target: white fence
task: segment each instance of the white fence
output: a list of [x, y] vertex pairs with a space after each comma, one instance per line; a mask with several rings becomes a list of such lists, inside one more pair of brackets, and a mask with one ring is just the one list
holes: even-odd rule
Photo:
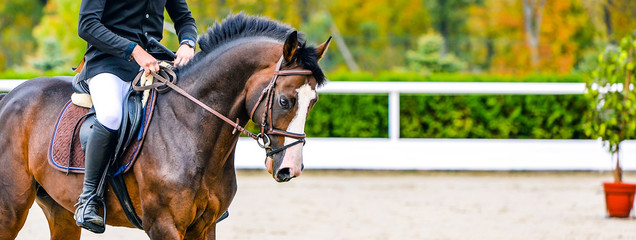
[[[470, 83], [448, 82], [330, 82], [323, 88], [319, 89], [319, 93], [389, 94], [389, 139], [375, 138], [369, 139], [347, 138], [308, 138], [304, 150], [304, 162], [307, 169], [379, 169], [402, 170], [594, 170], [610, 170], [612, 166], [609, 155], [603, 148], [601, 142], [593, 140], [535, 140], [469, 139], [399, 139], [399, 95], [403, 93], [442, 94], [530, 94], [544, 95], [582, 94], [585, 87], [583, 83], [492, 83], [488, 82]], [[236, 168], [263, 168], [264, 152], [254, 141], [248, 138], [241, 138], [238, 143], [236, 157]], [[636, 170], [636, 141], [627, 141], [621, 146], [622, 152], [623, 166], [625, 170]], [[20, 84], [23, 80], [0, 80], [0, 91], [7, 91]]]
[[0, 92], [6, 92], [10, 91], [17, 86], [27, 80], [15, 79], [0, 79]]

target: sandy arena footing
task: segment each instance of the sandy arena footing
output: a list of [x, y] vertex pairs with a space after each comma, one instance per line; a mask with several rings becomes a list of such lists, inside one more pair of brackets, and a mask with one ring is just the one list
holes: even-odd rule
[[[612, 181], [611, 172], [459, 172], [349, 171], [307, 171], [299, 178], [287, 183], [277, 183], [264, 171], [238, 171], [238, 192], [230, 208], [230, 217], [217, 225], [217, 239], [265, 239], [290, 240], [305, 239], [463, 239], [636, 239], [636, 222], [634, 218], [623, 219], [607, 218], [605, 211], [602, 181]], [[38, 206], [34, 204], [27, 222], [17, 239], [49, 239], [48, 228], [45, 218]], [[142, 230], [108, 227], [105, 234], [99, 235], [83, 230], [82, 239], [149, 239]], [[625, 173], [626, 182], [636, 182], [636, 173]]]

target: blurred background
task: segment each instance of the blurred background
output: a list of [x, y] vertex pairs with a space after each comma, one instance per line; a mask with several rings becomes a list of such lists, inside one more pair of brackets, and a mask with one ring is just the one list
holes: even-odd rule
[[[262, 0], [187, 0], [201, 33], [230, 14], [241, 12], [266, 16], [289, 24], [303, 32], [310, 44], [318, 44], [333, 36], [334, 40], [321, 64], [329, 80], [306, 123], [306, 132], [309, 137], [304, 154], [307, 169], [301, 177], [285, 184], [277, 184], [262, 170], [238, 170], [239, 191], [230, 208], [230, 217], [218, 225], [219, 239], [636, 239], [633, 217], [625, 219], [607, 219], [601, 182], [612, 180], [610, 155], [594, 134], [600, 127], [589, 122], [597, 102], [584, 93], [586, 82], [602, 78], [592, 72], [600, 70], [601, 55], [609, 46], [630, 45], [620, 39], [636, 30], [636, 0]], [[27, 79], [40, 76], [73, 75], [71, 68], [80, 63], [86, 44], [77, 34], [79, 0], [13, 0], [0, 2], [0, 79]], [[395, 83], [443, 83], [442, 89], [452, 83], [547, 83], [547, 89], [575, 87], [565, 93], [492, 93], [488, 86], [480, 93], [464, 94], [402, 92], [389, 89], [346, 92], [357, 88], [345, 84], [360, 81], [375, 89]], [[263, 169], [263, 152], [249, 139], [241, 139], [237, 148], [237, 166], [242, 169]], [[48, 237], [43, 229], [45, 219], [35, 207], [19, 239], [39, 239]], [[144, 239], [143, 231], [110, 228], [104, 236], [84, 232], [85, 239], [124, 238]], [[636, 170], [636, 142], [629, 141], [622, 147], [627, 170]], [[176, 50], [178, 43], [167, 14], [163, 44]], [[332, 168], [373, 170], [369, 171], [323, 170]], [[626, 171], [627, 180], [636, 178], [636, 172]], [[612, 62], [602, 66], [616, 69]], [[620, 135], [632, 139], [634, 134]]]

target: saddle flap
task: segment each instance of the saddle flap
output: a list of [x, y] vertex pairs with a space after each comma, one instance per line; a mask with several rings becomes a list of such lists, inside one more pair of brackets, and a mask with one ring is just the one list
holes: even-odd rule
[[[59, 117], [52, 137], [48, 156], [50, 165], [56, 169], [65, 172], [84, 173], [84, 152], [88, 138], [95, 120], [95, 114], [89, 113], [89, 109], [77, 106], [69, 101], [62, 110]], [[141, 93], [132, 91], [129, 98], [130, 102], [125, 103], [124, 125], [120, 129], [124, 136], [120, 140], [119, 154], [115, 166], [111, 169], [115, 175], [125, 172], [131, 168], [139, 153], [146, 133], [148, 129], [153, 112], [154, 105], [156, 101], [156, 91], [151, 91], [149, 100], [144, 107], [141, 103]]]
[[131, 89], [127, 94], [124, 106], [124, 114], [120, 128], [120, 135], [118, 141], [117, 150], [116, 152], [118, 157], [126, 151], [126, 149], [133, 140], [137, 139], [142, 120], [143, 112], [143, 108], [141, 100], [142, 96], [142, 92], [135, 91]]

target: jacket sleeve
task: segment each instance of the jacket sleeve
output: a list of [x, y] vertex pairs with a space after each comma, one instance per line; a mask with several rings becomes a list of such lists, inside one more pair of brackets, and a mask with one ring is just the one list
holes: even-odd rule
[[196, 42], [197, 38], [197, 30], [195, 21], [191, 14], [191, 12], [188, 8], [187, 4], [185, 0], [168, 0], [166, 4], [166, 9], [169, 15], [173, 21], [175, 26], [175, 29], [179, 38], [179, 42], [187, 38]]
[[106, 53], [129, 60], [131, 59], [131, 55], [133, 50], [137, 44], [112, 32], [112, 31], [105, 27], [101, 20], [104, 10], [105, 0], [82, 0], [79, 13], [78, 35], [91, 45]]

